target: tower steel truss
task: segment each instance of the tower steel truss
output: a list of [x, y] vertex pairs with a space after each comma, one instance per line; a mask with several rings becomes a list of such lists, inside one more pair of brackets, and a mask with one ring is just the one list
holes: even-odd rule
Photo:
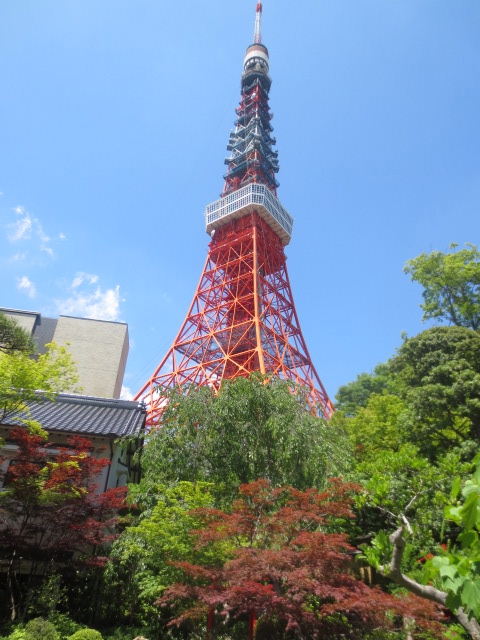
[[254, 371], [288, 380], [306, 388], [311, 407], [327, 418], [332, 414], [332, 404], [311, 361], [298, 321], [287, 271], [284, 248], [291, 239], [293, 219], [277, 199], [278, 153], [271, 148], [276, 144], [272, 132], [268, 97], [270, 86], [268, 49], [261, 43], [260, 23], [262, 7], [258, 2], [255, 25], [254, 44], [247, 49], [242, 77], [240, 106], [236, 110], [237, 118], [227, 146], [230, 156], [226, 158], [227, 170], [221, 199], [207, 206], [205, 214], [207, 231], [212, 237], [206, 262], [189, 311], [173, 344], [150, 379], [138, 393], [136, 399], [146, 401], [148, 412], [148, 424], [153, 425], [158, 422], [165, 402], [162, 390], [173, 386], [209, 385], [218, 390], [223, 380], [249, 376]]

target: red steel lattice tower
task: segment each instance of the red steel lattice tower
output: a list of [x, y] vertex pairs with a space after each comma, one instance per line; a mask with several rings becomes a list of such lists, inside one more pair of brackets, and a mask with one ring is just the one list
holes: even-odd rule
[[158, 422], [164, 403], [162, 387], [209, 385], [218, 389], [224, 379], [249, 376], [254, 371], [288, 380], [307, 388], [309, 402], [318, 413], [328, 418], [332, 412], [332, 404], [313, 365], [303, 337], [294, 304], [286, 266], [285, 247], [291, 239], [293, 219], [277, 198], [278, 152], [272, 149], [276, 142], [273, 136], [268, 99], [270, 86], [268, 49], [261, 42], [261, 22], [262, 4], [257, 3], [254, 42], [246, 51], [241, 82], [241, 100], [236, 112], [235, 130], [231, 132], [227, 148], [231, 154], [225, 161], [227, 169], [222, 197], [205, 208], [206, 228], [211, 237], [207, 259], [189, 311], [173, 344], [152, 376], [135, 398], [146, 402], [150, 426]]

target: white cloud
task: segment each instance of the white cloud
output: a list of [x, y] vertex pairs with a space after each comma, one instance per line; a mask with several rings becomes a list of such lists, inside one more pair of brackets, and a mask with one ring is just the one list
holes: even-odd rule
[[9, 238], [11, 242], [15, 242], [22, 239], [27, 239], [31, 237], [32, 225], [32, 220], [27, 212], [21, 219], [14, 224], [9, 226], [14, 230], [9, 234]]
[[86, 282], [89, 284], [95, 284], [98, 280], [98, 275], [90, 274], [83, 272], [78, 272], [75, 277], [70, 287], [72, 290], [76, 289], [84, 283]]
[[25, 252], [18, 252], [18, 253], [14, 255], [10, 258], [10, 262], [19, 262], [25, 260], [27, 256], [27, 253]]
[[66, 239], [66, 235], [62, 232], [61, 231], [58, 235], [58, 237], [61, 241], [62, 240]]
[[120, 289], [119, 284], [114, 288], [104, 290], [98, 285], [92, 292], [91, 285], [96, 284], [99, 279], [97, 275], [89, 274], [80, 271], [76, 275], [69, 288], [72, 293], [72, 295], [66, 299], [57, 303], [59, 314], [83, 317], [102, 320], [115, 321], [119, 319], [120, 311], [120, 304], [123, 300], [120, 295]]
[[49, 245], [51, 239], [44, 231], [42, 226], [40, 222], [36, 217], [33, 220], [35, 227], [35, 232], [37, 237], [40, 241], [40, 249], [51, 257], [54, 257], [54, 253], [53, 249]]
[[35, 219], [36, 231], [37, 235], [40, 240], [40, 246], [41, 250], [45, 252], [53, 258], [54, 253], [52, 249], [49, 245], [51, 238], [45, 234], [42, 227], [37, 219]]
[[133, 400], [134, 396], [130, 388], [124, 385], [122, 385], [121, 393], [120, 395], [120, 399], [127, 400]]
[[36, 289], [34, 284], [30, 280], [26, 275], [22, 277], [17, 279], [17, 286], [19, 290], [24, 290], [30, 298], [34, 298], [36, 294]]
[[[21, 218], [15, 222], [9, 225], [11, 231], [8, 237], [11, 243], [33, 239], [39, 240], [39, 250], [54, 258], [54, 252], [51, 246], [51, 237], [46, 234], [39, 219], [31, 215], [24, 207], [19, 205], [13, 209], [14, 213]], [[61, 239], [65, 238], [64, 234], [60, 233], [58, 237]]]

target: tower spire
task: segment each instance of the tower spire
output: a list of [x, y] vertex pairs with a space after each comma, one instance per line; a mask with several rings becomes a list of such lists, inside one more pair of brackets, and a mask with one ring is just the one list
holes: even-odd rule
[[277, 151], [273, 150], [276, 140], [271, 134], [273, 130], [271, 123], [273, 116], [269, 109], [268, 98], [272, 80], [269, 75], [269, 55], [267, 47], [261, 43], [260, 18], [262, 10], [262, 4], [258, 2], [257, 7], [254, 38], [255, 42], [246, 49], [241, 85], [242, 98], [236, 112], [235, 130], [231, 132], [227, 148], [231, 153], [224, 163], [228, 166], [223, 190], [222, 197], [250, 183], [264, 184], [275, 196], [278, 185], [275, 175], [279, 170]]
[[256, 18], [255, 23], [254, 40], [254, 44], [261, 44], [262, 40], [261, 33], [261, 23], [262, 7], [262, 3], [258, 2], [256, 6]]
[[206, 231], [211, 237], [207, 259], [189, 311], [172, 346], [150, 379], [135, 397], [147, 404], [147, 423], [153, 426], [160, 421], [165, 402], [162, 388], [208, 385], [218, 390], [225, 379], [244, 378], [257, 371], [269, 377], [278, 377], [304, 388], [312, 409], [327, 418], [333, 413], [333, 406], [312, 363], [300, 326], [294, 303], [286, 265], [285, 247], [291, 239], [293, 219], [277, 198], [278, 152], [273, 150], [275, 144], [268, 101], [271, 83], [268, 50], [261, 42], [261, 22], [262, 4], [257, 2], [254, 42], [247, 48], [241, 80], [241, 100], [236, 112], [235, 129], [231, 132], [227, 147], [230, 154], [225, 160], [227, 167], [223, 191], [220, 199], [208, 205], [205, 212]]

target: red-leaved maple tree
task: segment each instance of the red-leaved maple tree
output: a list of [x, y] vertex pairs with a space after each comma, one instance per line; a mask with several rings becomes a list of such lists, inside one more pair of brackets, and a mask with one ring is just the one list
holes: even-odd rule
[[403, 627], [406, 621], [411, 628], [422, 627], [434, 634], [441, 631], [442, 612], [433, 604], [412, 596], [404, 598], [395, 597], [363, 582], [355, 569], [355, 550], [349, 543], [345, 534], [340, 532], [342, 522], [353, 517], [351, 510], [351, 495], [355, 487], [337, 480], [331, 481], [327, 490], [320, 493], [316, 490], [299, 491], [290, 487], [272, 488], [266, 479], [240, 486], [240, 496], [230, 513], [209, 509], [194, 511], [203, 520], [204, 526], [194, 533], [198, 545], [210, 545], [218, 550], [217, 562], [210, 566], [176, 563], [184, 572], [184, 581], [168, 589], [157, 604], [173, 609], [174, 618], [170, 624], [177, 625], [202, 619], [207, 620], [207, 634], [213, 638], [240, 619], [246, 621], [248, 638], [363, 638], [368, 631]]
[[101, 565], [105, 563], [102, 546], [114, 539], [118, 509], [124, 504], [125, 488], [111, 489], [99, 494], [95, 480], [99, 473], [110, 463], [108, 459], [92, 456], [92, 442], [82, 437], [70, 437], [65, 446], [51, 448], [47, 441], [47, 434], [35, 425], [13, 428], [8, 439], [17, 447], [5, 477], [4, 487], [0, 494], [0, 561], [7, 575], [12, 620], [16, 617], [31, 583], [73, 562]]

